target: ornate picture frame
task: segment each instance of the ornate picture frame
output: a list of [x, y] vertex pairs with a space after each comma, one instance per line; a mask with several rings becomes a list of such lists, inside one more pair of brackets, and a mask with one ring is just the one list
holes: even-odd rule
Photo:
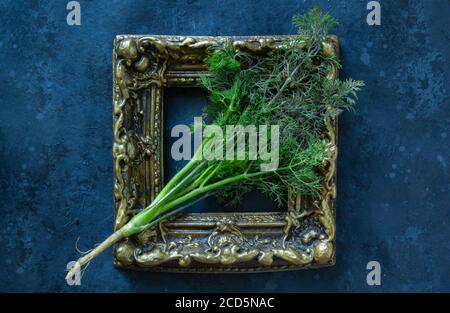
[[[288, 206], [285, 212], [213, 213], [198, 213], [182, 214], [160, 224], [156, 227], [115, 244], [113, 256], [115, 267], [161, 271], [200, 272], [254, 272], [301, 269], [333, 265], [335, 261], [335, 218], [337, 135], [337, 120], [326, 121], [323, 138], [328, 144], [328, 155], [324, 162], [324, 184], [320, 198], [310, 199], [293, 194], [288, 194]], [[163, 133], [164, 93], [170, 91], [170, 87], [198, 87], [198, 80], [201, 75], [207, 75], [205, 64], [206, 49], [216, 41], [231, 40], [235, 48], [258, 54], [263, 54], [283, 46], [292, 36], [211, 37], [199, 36], [150, 36], [118, 35], [114, 41], [113, 62], [113, 145], [115, 230], [124, 225], [132, 214], [147, 206], [161, 189], [164, 179]], [[322, 52], [339, 56], [337, 36], [328, 36]], [[338, 76], [336, 69], [331, 75]]]

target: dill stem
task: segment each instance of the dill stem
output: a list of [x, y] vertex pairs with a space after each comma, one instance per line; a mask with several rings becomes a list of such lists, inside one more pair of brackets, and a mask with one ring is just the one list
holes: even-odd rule
[[223, 179], [217, 182], [204, 186], [198, 188], [170, 202], [164, 206], [161, 210], [162, 213], [178, 205], [195, 197], [199, 195], [218, 188], [225, 185], [241, 180], [252, 178], [258, 176], [262, 176], [262, 175], [270, 173], [270, 171], [265, 172], [258, 172], [250, 174], [246, 173]]
[[72, 277], [80, 270], [82, 266], [86, 264], [99, 255], [112, 245], [125, 237], [123, 230], [125, 228], [122, 228], [115, 232], [111, 235], [105, 240], [91, 251], [82, 257], [78, 259], [74, 266], [71, 269], [66, 276], [66, 281]]

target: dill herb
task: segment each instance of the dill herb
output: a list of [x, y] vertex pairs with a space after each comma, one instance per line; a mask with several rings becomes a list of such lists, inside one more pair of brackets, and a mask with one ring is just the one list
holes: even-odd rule
[[[364, 84], [360, 81], [350, 80], [343, 81], [330, 77], [330, 73], [340, 68], [339, 60], [323, 52], [323, 45], [328, 31], [336, 21], [316, 7], [306, 14], [294, 16], [292, 20], [298, 31], [297, 36], [281, 48], [259, 56], [235, 50], [229, 41], [219, 43], [209, 49], [206, 63], [210, 74], [201, 78], [201, 83], [208, 92], [210, 103], [204, 111], [210, 121], [223, 129], [226, 134], [226, 125], [279, 125], [279, 166], [269, 171], [261, 171], [262, 160], [250, 158], [247, 151], [243, 160], [206, 160], [197, 157], [201, 150], [213, 142], [214, 134], [206, 137], [192, 159], [170, 180], [150, 205], [130, 219], [128, 223], [87, 254], [78, 260], [77, 266], [82, 266], [119, 240], [145, 230], [205, 197], [215, 195], [234, 204], [241, 198], [243, 193], [253, 189], [259, 189], [281, 205], [285, 203], [288, 190], [305, 195], [318, 195], [323, 182], [319, 169], [326, 155], [326, 146], [323, 141], [323, 135], [325, 121], [336, 116], [343, 110], [351, 110], [356, 98], [356, 93]], [[75, 266], [66, 277], [70, 277], [77, 271]], [[267, 149], [273, 142], [267, 141]]]

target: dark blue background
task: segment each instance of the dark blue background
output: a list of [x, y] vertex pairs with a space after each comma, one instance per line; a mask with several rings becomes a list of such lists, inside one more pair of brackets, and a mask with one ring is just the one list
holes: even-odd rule
[[[382, 25], [370, 27], [366, 22], [366, 1], [307, 1], [301, 0], [271, 1], [194, 1], [81, 1], [82, 25], [70, 27], [66, 24], [66, 1], [2, 1], [0, 5], [0, 257], [0, 290], [5, 291], [368, 291], [450, 291], [450, 230], [449, 226], [450, 160], [449, 154], [450, 122], [449, 84], [450, 4], [448, 0], [419, 1], [411, 0], [382, 1]], [[75, 258], [74, 242], [81, 235], [80, 246], [87, 249], [104, 238], [112, 229], [112, 162], [111, 63], [112, 43], [116, 34], [239, 35], [288, 34], [295, 32], [289, 20], [293, 14], [306, 11], [314, 3], [319, 3], [342, 22], [333, 32], [341, 37], [343, 76], [366, 80], [366, 86], [354, 113], [345, 113], [340, 120], [340, 150], [338, 171], [337, 264], [331, 268], [295, 272], [240, 275], [205, 275], [127, 272], [113, 269], [110, 252], [91, 263], [79, 287], [68, 287], [63, 279], [66, 263]], [[366, 264], [371, 260], [380, 261], [382, 268], [382, 286], [372, 288], [366, 284]]]

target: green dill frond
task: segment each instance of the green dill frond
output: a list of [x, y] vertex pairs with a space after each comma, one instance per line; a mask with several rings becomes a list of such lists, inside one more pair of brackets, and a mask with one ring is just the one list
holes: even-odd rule
[[[321, 187], [320, 167], [325, 156], [325, 147], [322, 141], [325, 120], [334, 117], [342, 111], [351, 109], [356, 99], [356, 92], [364, 85], [361, 81], [330, 79], [330, 73], [340, 68], [339, 60], [333, 56], [326, 57], [320, 54], [322, 44], [326, 39], [327, 31], [337, 23], [330, 15], [324, 14], [319, 7], [314, 7], [309, 13], [293, 16], [293, 23], [297, 28], [298, 36], [284, 49], [278, 49], [266, 55], [255, 56], [242, 51], [235, 51], [229, 41], [209, 49], [207, 61], [209, 76], [202, 77], [201, 82], [208, 92], [211, 103], [206, 109], [207, 114], [215, 124], [223, 127], [227, 125], [278, 125], [280, 130], [280, 169], [273, 173], [220, 188], [217, 195], [222, 198], [229, 198], [233, 205], [243, 193], [255, 188], [260, 190], [272, 197], [281, 205], [286, 198], [287, 190], [307, 195], [318, 194]], [[221, 161], [213, 180], [218, 181], [245, 171], [252, 173], [260, 171], [261, 160], [249, 160], [246, 156], [246, 160]]]
[[233, 73], [237, 72], [240, 68], [240, 64], [235, 58], [235, 53], [231, 43], [226, 41], [219, 49], [215, 45], [209, 49], [209, 55], [206, 63], [210, 72], [214, 74], [216, 73], [220, 74], [228, 72]]
[[328, 32], [331, 28], [337, 24], [337, 21], [328, 14], [324, 14], [319, 6], [314, 6], [308, 13], [301, 15], [294, 15], [292, 19], [293, 24], [297, 27], [297, 32], [303, 39], [311, 41], [317, 39], [323, 41]]

